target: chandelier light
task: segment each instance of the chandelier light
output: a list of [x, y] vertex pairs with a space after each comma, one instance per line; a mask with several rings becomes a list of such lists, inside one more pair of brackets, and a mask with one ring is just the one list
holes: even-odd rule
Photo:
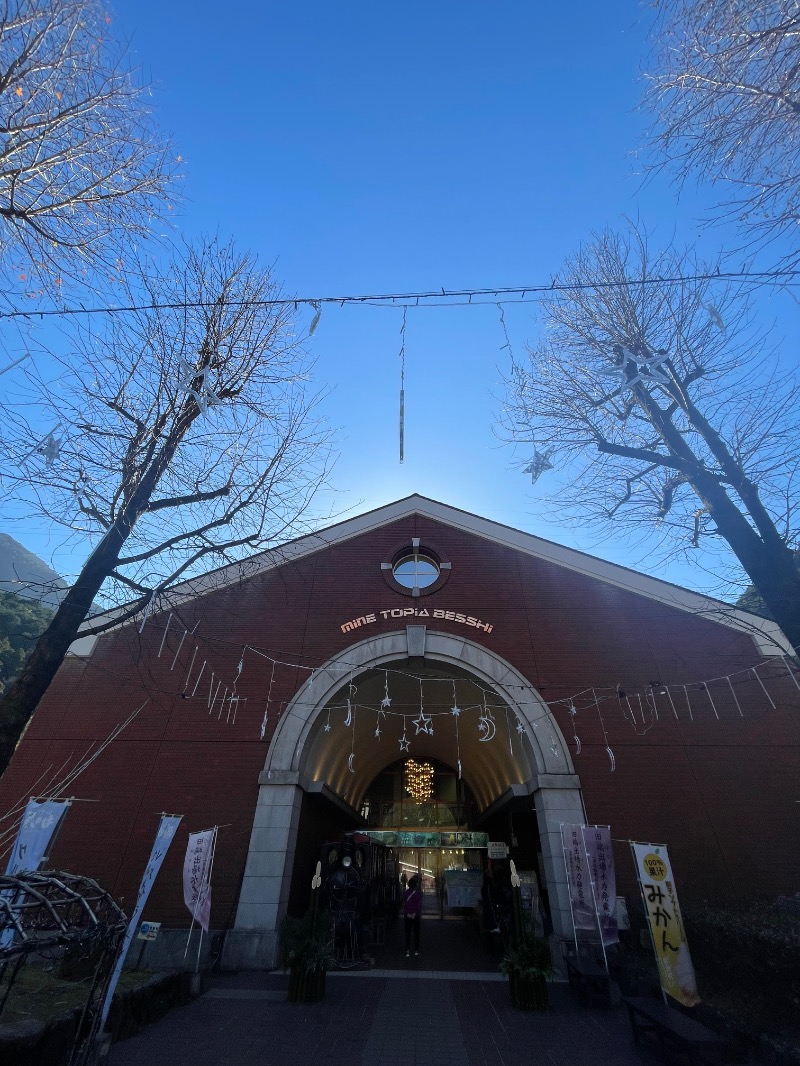
[[431, 799], [433, 795], [433, 788], [434, 768], [428, 761], [420, 762], [409, 758], [405, 764], [406, 789], [414, 800], [423, 801]]

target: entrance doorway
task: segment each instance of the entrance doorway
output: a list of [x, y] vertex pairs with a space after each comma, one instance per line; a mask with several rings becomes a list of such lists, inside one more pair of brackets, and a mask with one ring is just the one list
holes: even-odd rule
[[398, 875], [402, 881], [404, 873], [407, 882], [414, 875], [418, 876], [423, 894], [423, 915], [436, 916], [443, 918], [463, 917], [463, 908], [458, 906], [459, 900], [451, 899], [448, 894], [448, 882], [453, 883], [455, 874], [471, 872], [478, 881], [482, 880], [485, 863], [485, 852], [479, 849], [399, 847], [398, 852]]

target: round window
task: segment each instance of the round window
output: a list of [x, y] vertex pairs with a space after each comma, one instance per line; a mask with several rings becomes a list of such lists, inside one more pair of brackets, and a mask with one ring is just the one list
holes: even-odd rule
[[394, 578], [400, 585], [411, 590], [427, 588], [438, 580], [440, 572], [439, 564], [428, 555], [416, 551], [404, 554], [393, 563], [392, 571]]

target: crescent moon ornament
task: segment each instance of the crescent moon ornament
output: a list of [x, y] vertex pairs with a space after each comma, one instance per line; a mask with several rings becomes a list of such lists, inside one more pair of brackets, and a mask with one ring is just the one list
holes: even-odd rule
[[354, 753], [351, 753], [348, 759], [348, 769], [350, 773], [355, 773], [353, 764], [354, 760]]
[[480, 738], [480, 743], [490, 741], [494, 738], [496, 731], [496, 724], [491, 717], [482, 717], [479, 729], [486, 732], [486, 736]]
[[344, 725], [347, 726], [351, 725], [352, 721], [352, 709], [351, 702], [348, 698], [347, 703], [347, 715], [345, 720]]

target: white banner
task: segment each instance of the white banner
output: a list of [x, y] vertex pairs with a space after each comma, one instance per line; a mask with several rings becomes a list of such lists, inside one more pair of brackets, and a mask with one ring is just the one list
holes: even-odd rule
[[47, 854], [50, 844], [61, 821], [70, 805], [70, 800], [57, 801], [53, 800], [38, 801], [30, 799], [23, 814], [17, 836], [11, 852], [6, 871], [8, 877], [24, 871], [35, 871]]
[[131, 916], [115, 967], [111, 977], [101, 1013], [100, 1030], [104, 1027], [129, 947], [137, 931], [140, 919], [155, 879], [181, 820], [183, 816], [162, 815], [157, 834], [144, 875], [141, 882], [135, 908]]
[[583, 833], [583, 825], [561, 824], [561, 831], [567, 877], [574, 927], [576, 931], [597, 931], [597, 920], [592, 899], [592, 890]]
[[616, 902], [616, 886], [610, 830], [608, 826], [588, 825], [583, 827], [584, 844], [589, 863], [597, 921], [605, 946], [619, 941], [615, 906]]
[[209, 931], [211, 897], [210, 870], [216, 829], [190, 834], [183, 868], [183, 881], [184, 901], [192, 916], [193, 921], [197, 922], [205, 932]]

